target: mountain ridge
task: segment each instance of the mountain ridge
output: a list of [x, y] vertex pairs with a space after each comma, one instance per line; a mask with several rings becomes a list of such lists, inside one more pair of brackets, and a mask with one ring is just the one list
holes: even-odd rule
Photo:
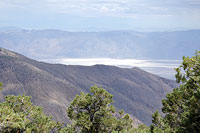
[[[97, 58], [101, 57], [110, 58], [118, 58], [123, 59], [127, 58], [138, 59], [181, 59], [182, 55], [189, 56], [193, 55], [195, 50], [199, 48], [200, 34], [200, 30], [175, 31], [165, 32], [146, 32], [124, 31], [118, 31], [96, 32], [70, 32], [66, 31], [56, 30], [46, 29], [48, 30], [28, 30], [0, 31], [0, 46], [4, 48], [12, 50], [34, 59], [44, 59], [59, 58], [63, 57], [68, 58]], [[166, 51], [171, 51], [170, 53]]]
[[55, 64], [50, 64], [36, 61], [28, 58], [24, 56], [4, 49], [0, 49], [0, 75], [1, 77], [0, 82], [4, 82], [4, 89], [1, 93], [0, 98], [2, 101], [4, 96], [8, 94], [12, 94], [16, 95], [23, 94], [32, 96], [32, 102], [37, 105], [42, 106], [47, 114], [52, 115], [54, 119], [64, 122], [69, 122], [68, 117], [67, 119], [66, 109], [75, 95], [80, 93], [81, 91], [85, 92], [89, 92], [89, 88], [94, 85], [96, 85], [104, 88], [108, 91], [114, 96], [115, 106], [119, 109], [124, 109], [128, 113], [134, 116], [138, 119], [144, 123], [148, 125], [151, 123], [151, 115], [156, 109], [160, 109], [162, 105], [161, 101], [165, 96], [165, 94], [171, 91], [171, 90], [178, 85], [174, 81], [165, 79], [155, 75], [149, 73], [137, 68], [127, 69], [129, 68], [121, 68], [113, 66], [98, 65], [92, 66], [79, 66]]

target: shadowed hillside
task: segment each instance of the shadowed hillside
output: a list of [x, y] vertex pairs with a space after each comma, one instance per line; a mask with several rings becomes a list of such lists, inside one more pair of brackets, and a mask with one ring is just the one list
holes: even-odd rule
[[166, 93], [171, 91], [176, 85], [174, 81], [165, 79], [155, 75], [148, 73], [137, 68], [128, 69], [126, 68], [120, 68], [112, 66], [99, 65], [91, 66], [70, 66], [58, 64], [51, 64], [40, 62], [33, 60], [27, 58], [21, 55], [4, 49], [0, 49], [0, 82], [4, 82], [4, 89], [0, 97], [3, 101], [3, 96], [8, 94], [12, 94], [16, 95], [24, 93], [32, 96], [32, 102], [37, 105], [43, 106], [46, 113], [52, 115], [54, 119], [65, 122], [69, 121], [66, 114], [66, 109], [70, 102], [76, 94], [78, 94], [82, 91], [88, 92], [91, 86], [96, 85], [104, 88], [112, 94], [114, 95], [115, 106], [119, 109], [124, 109], [128, 113], [134, 116], [138, 119], [144, 123], [149, 125], [151, 122], [151, 114], [157, 109], [161, 109], [161, 101], [165, 96]]

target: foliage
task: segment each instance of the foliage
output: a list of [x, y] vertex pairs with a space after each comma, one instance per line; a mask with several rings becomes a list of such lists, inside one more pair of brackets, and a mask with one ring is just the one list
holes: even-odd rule
[[2, 88], [1, 88], [3, 84], [0, 82], [0, 90], [2, 90]]
[[136, 128], [134, 128], [131, 130], [132, 131], [127, 133], [150, 133], [150, 131], [149, 127], [145, 126], [147, 125], [142, 124], [140, 125]]
[[174, 89], [172, 93], [166, 95], [167, 100], [166, 98], [162, 101], [163, 105], [162, 112], [166, 115], [162, 118], [157, 111], [153, 115], [153, 123], [151, 126], [151, 132], [156, 132], [156, 130], [158, 130], [168, 132], [188, 133], [192, 132], [195, 133], [200, 132], [200, 51], [195, 53], [197, 54], [191, 58], [187, 57], [183, 57], [183, 61], [181, 65], [181, 66], [176, 69], [177, 74], [176, 75], [176, 81], [181, 84], [179, 87]]
[[124, 114], [122, 110], [118, 112], [115, 110], [114, 106], [110, 105], [113, 103], [112, 97], [114, 97], [104, 89], [95, 86], [90, 89], [91, 93], [92, 94], [81, 92], [81, 95], [77, 95], [71, 103], [67, 111], [69, 117], [73, 122], [73, 123], [68, 130], [75, 132], [99, 133], [104, 132], [110, 133], [113, 132], [123, 132], [131, 130], [132, 126], [132, 120], [128, 114]]
[[28, 96], [17, 96], [9, 95], [5, 97], [5, 101], [1, 103], [0, 104], [0, 132], [4, 133], [11, 132], [19, 132], [17, 133], [24, 132], [28, 132], [26, 133], [35, 132], [48, 132], [52, 131], [56, 132], [60, 130], [62, 125], [59, 123], [52, 121], [51, 117], [45, 115], [41, 107], [32, 105], [31, 100], [32, 99]]
[[0, 104], [0, 132], [4, 133], [11, 132], [16, 132], [20, 133], [24, 132], [29, 133], [34, 133], [42, 132], [46, 133], [49, 132], [70, 133], [79, 132], [100, 133], [104, 132], [117, 133], [121, 132], [122, 133], [148, 133], [149, 128], [144, 125], [140, 125], [137, 129], [132, 127], [133, 122], [128, 114], [124, 114], [123, 109], [117, 112], [112, 104], [113, 102], [112, 95], [105, 90], [101, 88], [95, 87], [91, 87], [91, 94], [83, 93], [83, 92], [75, 97], [67, 111], [69, 116], [73, 122], [65, 127], [61, 124], [52, 120], [51, 117], [45, 115], [41, 107], [32, 105], [31, 101], [31, 97], [23, 95], [21, 96], [15, 96], [11, 95], [5, 96], [5, 101]]

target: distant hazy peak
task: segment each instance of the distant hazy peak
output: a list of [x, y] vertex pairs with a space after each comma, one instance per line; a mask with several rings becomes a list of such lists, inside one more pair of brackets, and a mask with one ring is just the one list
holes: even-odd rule
[[200, 45], [199, 43], [200, 39], [200, 30], [177, 31], [171, 32], [148, 32], [122, 31], [98, 32], [70, 32], [58, 30], [46, 29], [48, 30], [21, 30], [0, 32], [0, 47], [1, 47], [13, 50], [26, 56], [35, 59], [44, 60], [42, 59], [62, 58], [108, 58], [131, 59], [165, 59], [169, 60], [176, 59], [182, 59], [182, 55], [189, 56], [194, 55], [195, 50], [199, 49]]

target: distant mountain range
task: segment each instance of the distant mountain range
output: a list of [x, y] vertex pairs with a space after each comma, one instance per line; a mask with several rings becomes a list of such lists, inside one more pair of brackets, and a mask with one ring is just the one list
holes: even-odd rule
[[[137, 68], [127, 69], [129, 68], [120, 68], [112, 66], [99, 65], [91, 66], [76, 66], [56, 64], [50, 64], [30, 59], [24, 56], [8, 50], [0, 48], [0, 82], [4, 83], [3, 90], [0, 94], [0, 100], [3, 100], [3, 96], [10, 94], [18, 95], [19, 94], [23, 94], [32, 96], [32, 102], [37, 105], [44, 107], [44, 111], [48, 114], [52, 115], [54, 119], [59, 121], [68, 122], [66, 111], [67, 106], [68, 106], [75, 95], [80, 93], [81, 91], [88, 92], [91, 86], [96, 85], [104, 88], [112, 94], [114, 95], [115, 106], [119, 109], [124, 109], [128, 113], [132, 115], [137, 119], [148, 125], [151, 123], [151, 116], [154, 111], [161, 108], [161, 100], [165, 97], [166, 93], [170, 92], [177, 85], [174, 81], [165, 79], [155, 75], [149, 73]], [[20, 42], [18, 39], [15, 42]], [[16, 47], [20, 44], [17, 43]], [[38, 34], [34, 34], [36, 35], [41, 36]]]
[[0, 47], [6, 48], [21, 53], [26, 56], [30, 57], [34, 59], [39, 59], [72, 58], [119, 58], [148, 59], [182, 59], [182, 55], [189, 56], [194, 56], [195, 50], [199, 50], [200, 46], [200, 30], [177, 31], [171, 32], [147, 32], [125, 31], [96, 32], [71, 32], [56, 30], [26, 30], [15, 27], [0, 28]]

